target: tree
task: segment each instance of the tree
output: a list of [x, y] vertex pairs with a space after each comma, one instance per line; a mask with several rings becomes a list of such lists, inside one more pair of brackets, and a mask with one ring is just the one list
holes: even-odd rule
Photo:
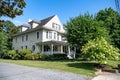
[[111, 38], [111, 41], [114, 46], [119, 48], [120, 50], [120, 14], [112, 9], [113, 8], [108, 8], [107, 10], [107, 8], [104, 10], [100, 10], [97, 14], [96, 19], [99, 21], [103, 21], [104, 26], [108, 31]]
[[[25, 0], [0, 0], [0, 17], [5, 16], [12, 18], [16, 18], [15, 17], [20, 15], [23, 14], [23, 8], [25, 8], [26, 4], [24, 1]], [[14, 31], [15, 26], [14, 28], [10, 28], [10, 26], [12, 26], [10, 22], [6, 23], [4, 23], [5, 21], [4, 20], [0, 20], [0, 58], [1, 56], [2, 58], [8, 49], [7, 50], [8, 45], [10, 49], [11, 44], [11, 36], [10, 35], [15, 32]], [[16, 28], [15, 31], [16, 33]], [[9, 41], [8, 43], [6, 42]], [[9, 26], [6, 26], [7, 25]]]
[[71, 18], [69, 22], [68, 21], [66, 25], [65, 25], [67, 33], [66, 32], [67, 41], [71, 44], [75, 45], [76, 43], [78, 46], [82, 46], [88, 42], [89, 40], [94, 39], [98, 37], [102, 37], [102, 36], [109, 40], [109, 36], [107, 31], [104, 27], [103, 24], [104, 23], [100, 21], [96, 21], [93, 16], [92, 16], [88, 14], [83, 14], [85, 15], [81, 15], [74, 18]]
[[5, 33], [7, 36], [8, 37], [7, 42], [8, 45], [7, 46], [10, 51], [12, 48], [12, 35], [18, 32], [19, 30], [12, 22], [7, 20], [7, 21], [4, 22], [4, 26], [2, 28]]
[[7, 52], [8, 48], [7, 50], [7, 37], [5, 33], [4, 32], [0, 32], [0, 58], [3, 58]]
[[13, 18], [17, 16], [18, 14], [18, 16], [22, 14], [23, 14], [23, 8], [25, 8], [26, 4], [24, 1], [25, 0], [0, 0], [0, 17], [3, 16], [7, 16]]
[[107, 42], [102, 36], [101, 38], [97, 38], [93, 40], [87, 41], [89, 42], [85, 44], [82, 48], [82, 52], [81, 57], [86, 58], [92, 61], [96, 61], [102, 64], [103, 62], [104, 64], [107, 63], [108, 60], [119, 60], [120, 56], [119, 52], [120, 50], [119, 49], [114, 47]]

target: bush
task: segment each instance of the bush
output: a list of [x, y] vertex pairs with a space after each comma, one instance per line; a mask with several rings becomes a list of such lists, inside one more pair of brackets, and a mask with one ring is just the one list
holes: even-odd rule
[[119, 53], [119, 49], [117, 48], [115, 48], [111, 45], [103, 38], [97, 38], [97, 39], [90, 41], [82, 47], [82, 52], [81, 56], [84, 58], [86, 58], [90, 60], [96, 61], [100, 63], [105, 63], [103, 64], [107, 63], [108, 60], [118, 60], [120, 55]]
[[25, 60], [32, 60], [32, 54], [26, 54], [24, 57]]
[[40, 60], [50, 60], [50, 55], [42, 54], [41, 52], [40, 56]]
[[40, 60], [40, 53], [35, 53], [33, 54], [32, 55], [32, 60]]
[[56, 60], [61, 60], [68, 59], [67, 56], [67, 54], [56, 53], [56, 54], [51, 55], [51, 59]]
[[16, 50], [12, 50], [8, 51], [8, 55], [7, 53], [8, 58], [13, 59], [17, 52]]
[[31, 50], [23, 49], [24, 50], [19, 50], [18, 52], [19, 56], [20, 54], [19, 59], [23, 60], [24, 58], [25, 60], [25, 56], [28, 55], [32, 54], [32, 51]]

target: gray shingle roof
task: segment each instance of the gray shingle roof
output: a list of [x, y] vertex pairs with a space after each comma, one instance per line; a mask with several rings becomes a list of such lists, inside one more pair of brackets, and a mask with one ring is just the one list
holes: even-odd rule
[[[52, 15], [54, 16], [51, 16], [47, 18], [43, 19], [39, 21], [40, 20], [33, 20], [28, 23], [30, 23], [34, 22], [39, 24], [36, 28], [30, 29], [25, 30], [27, 31], [20, 32], [16, 34], [12, 35], [15, 36], [20, 35], [26, 33], [39, 29], [40, 29], [44, 28], [42, 26], [46, 24], [48, 23], [46, 22], [48, 22], [56, 15]], [[26, 26], [25, 24], [24, 26]], [[27, 24], [27, 26], [28, 26], [28, 25]]]

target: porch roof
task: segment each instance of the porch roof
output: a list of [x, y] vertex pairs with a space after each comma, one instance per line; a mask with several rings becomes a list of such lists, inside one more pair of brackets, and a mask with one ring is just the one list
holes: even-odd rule
[[44, 45], [48, 44], [59, 45], [68, 45], [67, 42], [61, 41], [50, 40], [50, 41], [41, 42], [35, 43], [39, 45], [46, 44]]

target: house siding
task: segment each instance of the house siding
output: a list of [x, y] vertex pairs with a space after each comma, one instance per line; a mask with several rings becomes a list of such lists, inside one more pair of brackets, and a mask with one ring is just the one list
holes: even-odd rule
[[[21, 46], [23, 46], [23, 49], [25, 49], [27, 45], [27, 49], [33, 50], [32, 49], [32, 45], [35, 45], [35, 52], [39, 51], [39, 50], [36, 45], [37, 42], [41, 42], [42, 40], [42, 31], [35, 31], [28, 34], [25, 34], [21, 35], [14, 37], [13, 40], [13, 46], [15, 50], [21, 50]], [[39, 32], [39, 37], [37, 40], [37, 32]], [[26, 35], [28, 35], [28, 39], [26, 42]], [[24, 36], [24, 41], [22, 41], [22, 36]], [[16, 42], [15, 38], [16, 40], [16, 37], [17, 37], [17, 42]]]
[[[65, 32], [65, 30], [63, 28], [62, 24], [60, 22], [59, 18], [56, 16], [58, 15], [55, 16], [51, 19], [45, 24], [41, 26], [40, 27], [38, 22], [38, 24], [33, 22], [34, 23], [30, 22], [29, 24], [32, 24], [32, 27], [33, 25], [32, 29], [30, 28], [31, 26], [28, 27], [32, 30], [33, 29], [33, 31], [29, 31], [28, 29], [28, 33], [26, 30], [26, 32], [24, 31], [16, 35], [15, 33], [15, 36], [13, 38], [13, 48], [16, 50], [21, 50], [23, 46], [23, 49], [25, 49], [27, 45], [27, 49], [32, 50], [33, 46], [35, 46], [35, 51], [32, 52], [41, 52], [41, 46], [38, 46], [37, 43], [48, 41], [54, 40], [57, 41], [62, 41], [62, 36]], [[52, 38], [51, 39], [47, 38], [46, 37], [46, 33], [47, 31], [51, 31], [52, 33]], [[58, 24], [60, 27], [58, 31], [56, 28], [53, 28], [53, 23]], [[37, 40], [37, 32], [39, 32], [39, 37]], [[28, 39], [26, 42], [26, 35], [28, 35]], [[56, 34], [56, 38], [54, 38], [54, 32]], [[24, 36], [24, 41], [22, 41], [22, 36]], [[17, 37], [17, 41], [16, 43], [16, 39]], [[59, 40], [58, 38], [59, 36]]]

